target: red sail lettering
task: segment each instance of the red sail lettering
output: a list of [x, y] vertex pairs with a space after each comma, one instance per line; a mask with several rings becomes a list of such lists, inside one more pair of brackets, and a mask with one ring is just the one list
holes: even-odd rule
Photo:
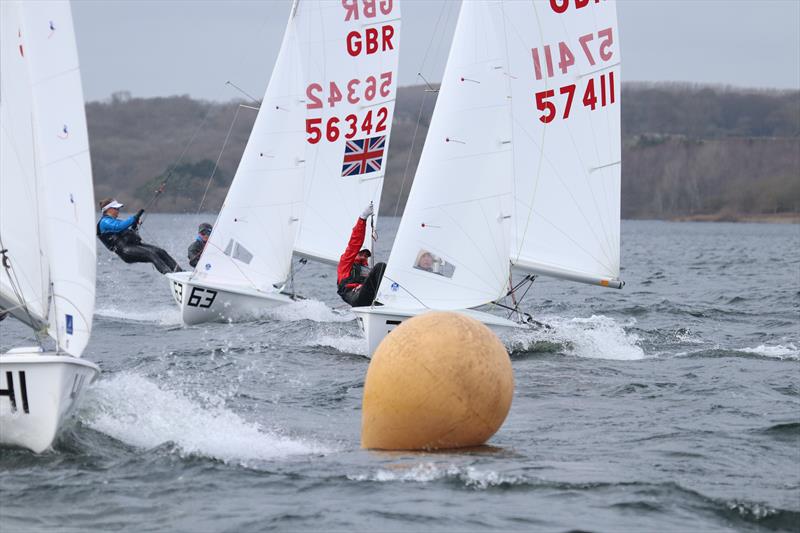
[[342, 5], [345, 10], [345, 21], [353, 20], [359, 20], [358, 7], [358, 0], [342, 0]]

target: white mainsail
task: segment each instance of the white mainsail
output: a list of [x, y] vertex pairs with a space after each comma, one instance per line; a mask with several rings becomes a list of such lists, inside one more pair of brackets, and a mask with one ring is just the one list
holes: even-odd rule
[[[387, 305], [403, 308], [463, 309], [483, 304], [503, 296], [507, 286], [513, 189], [511, 106], [508, 70], [506, 59], [501, 5], [496, 2], [463, 2], [436, 106], [412, 188], [379, 291], [378, 300]], [[430, 267], [419, 265], [425, 252], [430, 256]]]
[[[400, 30], [400, 0], [384, 0], [372, 3], [304, 0], [298, 6], [301, 58], [305, 67], [308, 141], [307, 145], [304, 208], [300, 231], [294, 247], [297, 254], [335, 264], [343, 251], [357, 216], [371, 200], [377, 209], [380, 200], [396, 94]], [[365, 247], [371, 247], [368, 238]]]
[[[328, 262], [337, 262], [356, 216], [368, 201], [379, 202], [396, 90], [399, 4], [390, 0], [376, 4], [373, 12], [359, 11], [355, 2], [352, 6], [317, 0], [295, 0], [279, 55], [247, 147], [213, 231], [193, 276], [202, 281], [221, 282], [228, 286], [252, 287], [260, 291], [274, 291], [289, 278], [292, 252]], [[385, 155], [372, 158], [362, 171], [344, 177], [343, 161], [348, 143], [361, 143], [366, 155], [374, 156], [376, 149]], [[354, 56], [357, 42], [363, 47]], [[378, 41], [371, 41], [368, 36], [378, 35]]]
[[619, 260], [620, 144], [619, 61], [615, 2], [587, 3], [550, 0], [516, 1], [488, 0], [463, 2], [443, 81], [415, 180], [377, 298], [385, 305], [406, 309], [464, 309], [488, 303], [506, 295], [511, 264], [530, 272], [619, 288]]
[[0, 268], [0, 305], [36, 329], [45, 328], [61, 350], [79, 357], [87, 343], [91, 331], [95, 291], [95, 254], [94, 203], [87, 131], [76, 45], [68, 2], [43, 1], [39, 2], [2, 2], [2, 48], [0, 60], [0, 238], [10, 269]]
[[537, 0], [530, 2], [503, 2], [513, 97], [514, 135], [515, 203], [511, 260], [518, 267], [529, 272], [584, 282], [619, 287], [620, 253], [620, 179], [621, 163], [620, 92], [621, 85], [619, 40], [615, 2], [610, 0], [581, 6], [580, 2]]
[[269, 292], [275, 291], [289, 276], [292, 250], [300, 219], [303, 188], [305, 137], [303, 126], [305, 111], [302, 64], [299, 58], [296, 1], [289, 19], [280, 51], [248, 142], [228, 194], [194, 274], [198, 280], [219, 282]]

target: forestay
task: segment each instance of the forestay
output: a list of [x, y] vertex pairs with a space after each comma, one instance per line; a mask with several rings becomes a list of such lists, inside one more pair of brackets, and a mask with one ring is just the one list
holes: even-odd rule
[[510, 86], [503, 36], [502, 5], [497, 2], [463, 2], [436, 106], [416, 175], [377, 299], [385, 304], [403, 308], [463, 309], [486, 303], [504, 295], [508, 282], [510, 235], [512, 207], [512, 146]]
[[306, 77], [305, 98], [307, 112], [305, 126], [307, 132], [306, 175], [302, 221], [295, 249], [298, 254], [331, 263], [337, 262], [344, 249], [357, 216], [371, 200], [377, 208], [380, 200], [396, 94], [400, 30], [400, 6], [398, 0], [346, 1], [302, 0], [297, 9], [299, 44]]
[[300, 220], [305, 165], [303, 120], [305, 115], [303, 72], [299, 55], [297, 26], [303, 21], [296, 2], [291, 11], [281, 48], [249, 139], [228, 194], [194, 274], [198, 279], [271, 292], [288, 278], [293, 246]]
[[46, 327], [48, 334], [57, 341], [59, 349], [80, 356], [88, 341], [92, 324], [95, 289], [95, 240], [92, 180], [86, 124], [76, 45], [68, 1], [2, 2], [2, 31], [0, 111], [2, 115], [0, 126], [0, 236], [11, 270], [0, 269], [0, 296], [3, 307], [13, 308], [14, 315], [35, 328]]
[[534, 0], [529, 2], [503, 2], [513, 96], [515, 203], [511, 260], [515, 265], [529, 272], [615, 287], [619, 287], [620, 249], [620, 87], [620, 54], [615, 1], [587, 2], [579, 0]]

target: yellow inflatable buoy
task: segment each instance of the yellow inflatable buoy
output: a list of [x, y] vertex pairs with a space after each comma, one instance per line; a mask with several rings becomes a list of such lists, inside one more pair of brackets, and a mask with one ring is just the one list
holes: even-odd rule
[[392, 450], [443, 449], [476, 446], [483, 444], [500, 428], [510, 409], [514, 384], [510, 358], [503, 344], [489, 328], [475, 319], [453, 312], [430, 312], [406, 320], [382, 341], [372, 358], [366, 376], [363, 399], [361, 444], [363, 448]]

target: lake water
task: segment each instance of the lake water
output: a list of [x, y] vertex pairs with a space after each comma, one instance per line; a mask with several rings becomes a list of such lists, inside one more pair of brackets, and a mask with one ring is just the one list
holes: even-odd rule
[[[2, 531], [349, 531], [493, 531], [497, 530], [596, 531], [800, 531], [800, 227], [796, 225], [623, 222], [623, 291], [539, 279], [522, 307], [553, 328], [508, 339], [517, 388], [507, 420], [485, 449], [442, 453], [383, 453], [360, 450], [360, 407], [368, 362], [355, 320], [336, 295], [334, 267], [308, 264], [296, 276], [298, 291], [310, 298], [248, 323], [182, 327], [166, 281], [147, 265], [126, 265], [99, 246], [97, 306], [93, 336], [84, 357], [100, 364], [104, 373], [87, 394], [74, 423], [48, 452], [39, 456], [21, 450], [0, 450], [0, 524]], [[151, 215], [142, 231], [145, 238], [164, 246], [186, 265], [185, 252], [197, 223], [214, 217]], [[0, 350], [31, 342], [27, 331], [11, 319], [1, 325]], [[381, 232], [377, 255], [386, 259], [397, 221], [389, 220]]]

